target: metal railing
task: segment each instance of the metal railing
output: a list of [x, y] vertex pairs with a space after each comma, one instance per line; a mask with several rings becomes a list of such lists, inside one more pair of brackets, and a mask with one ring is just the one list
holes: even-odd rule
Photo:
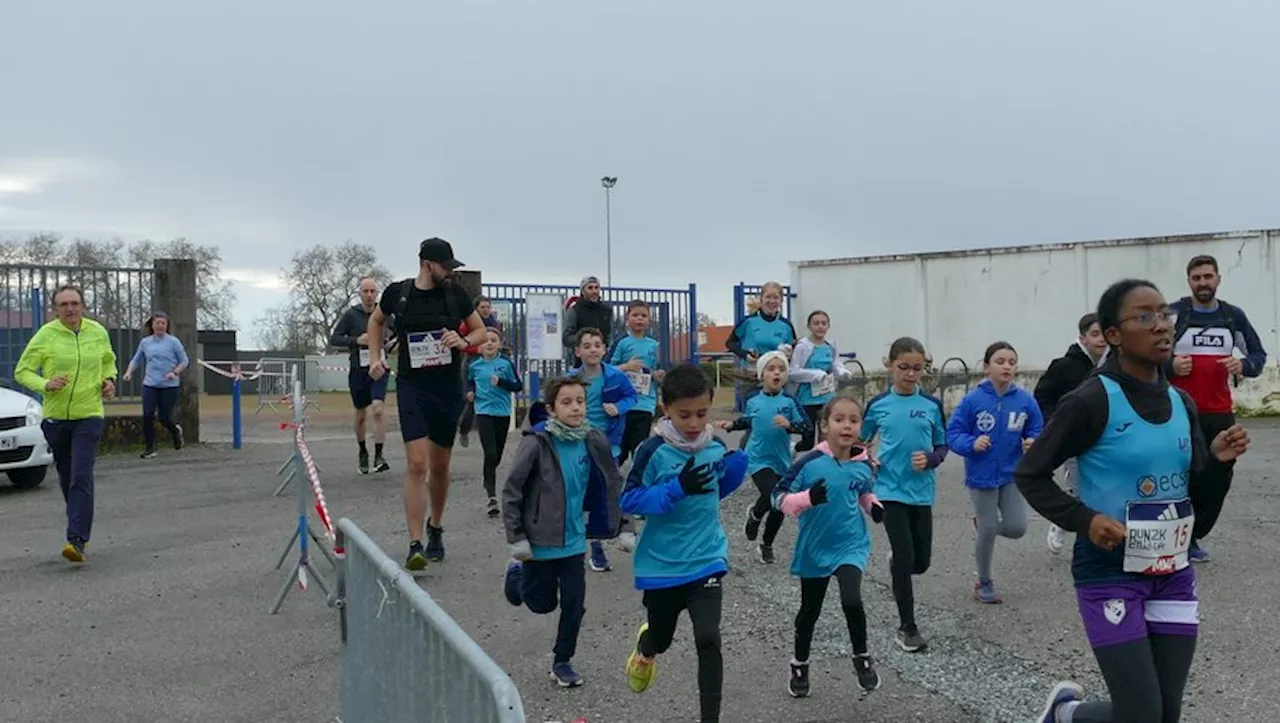
[[342, 644], [338, 723], [522, 723], [526, 720], [519, 692], [511, 679], [406, 572], [352, 521], [343, 517], [337, 524], [335, 549], [344, 551], [339, 567], [337, 602], [341, 618]]

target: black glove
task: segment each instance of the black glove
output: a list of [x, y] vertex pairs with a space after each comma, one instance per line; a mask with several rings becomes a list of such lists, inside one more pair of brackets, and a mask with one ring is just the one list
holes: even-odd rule
[[828, 502], [828, 491], [825, 479], [820, 479], [809, 488], [810, 501], [812, 505], [817, 506]]
[[874, 523], [878, 524], [883, 522], [884, 514], [884, 510], [882, 506], [878, 504], [873, 504], [871, 507], [871, 517]]
[[707, 487], [712, 480], [712, 475], [709, 465], [704, 464], [694, 467], [695, 458], [690, 457], [680, 472], [678, 480], [683, 492], [687, 495], [707, 494], [712, 491]]

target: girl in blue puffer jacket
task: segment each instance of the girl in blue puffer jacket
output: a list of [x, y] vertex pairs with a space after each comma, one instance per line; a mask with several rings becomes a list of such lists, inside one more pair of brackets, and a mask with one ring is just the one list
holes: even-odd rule
[[1017, 353], [1009, 343], [1001, 341], [990, 345], [984, 354], [983, 369], [987, 378], [963, 398], [951, 416], [947, 429], [947, 441], [951, 450], [965, 458], [965, 480], [975, 511], [974, 525], [977, 531], [975, 550], [978, 578], [974, 586], [974, 597], [982, 603], [993, 604], [1003, 601], [995, 589], [991, 574], [991, 562], [996, 536], [1018, 539], [1026, 533], [1028, 519], [1027, 504], [1014, 484], [1013, 472], [1023, 453], [1041, 432], [1043, 419], [1034, 395], [1012, 382], [1018, 366]]

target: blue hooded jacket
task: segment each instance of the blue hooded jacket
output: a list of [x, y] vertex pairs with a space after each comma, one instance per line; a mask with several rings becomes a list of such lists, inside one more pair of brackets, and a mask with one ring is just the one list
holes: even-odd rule
[[[625, 428], [627, 412], [634, 408], [639, 400], [634, 388], [626, 374], [616, 367], [607, 363], [601, 363], [603, 379], [601, 394], [602, 404], [614, 404], [617, 408], [618, 414], [610, 418], [605, 433], [614, 449], [616, 457], [622, 441]], [[583, 367], [568, 371], [567, 377], [577, 377], [582, 373]]]
[[[1043, 427], [1043, 418], [1038, 404], [1031, 393], [1020, 387], [1011, 384], [1002, 395], [997, 393], [991, 380], [985, 380], [963, 398], [952, 414], [947, 426], [947, 442], [951, 450], [965, 458], [965, 482], [968, 487], [979, 489], [995, 489], [1013, 482], [1013, 473], [1023, 454], [1022, 439], [1038, 437]], [[992, 445], [984, 452], [977, 452], [972, 448], [980, 435], [989, 435]]]

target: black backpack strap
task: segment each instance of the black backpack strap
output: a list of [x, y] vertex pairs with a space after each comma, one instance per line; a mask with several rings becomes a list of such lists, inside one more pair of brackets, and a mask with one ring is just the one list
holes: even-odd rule
[[1183, 297], [1177, 302], [1179, 311], [1175, 325], [1173, 339], [1174, 344], [1176, 345], [1190, 326], [1191, 297]]

